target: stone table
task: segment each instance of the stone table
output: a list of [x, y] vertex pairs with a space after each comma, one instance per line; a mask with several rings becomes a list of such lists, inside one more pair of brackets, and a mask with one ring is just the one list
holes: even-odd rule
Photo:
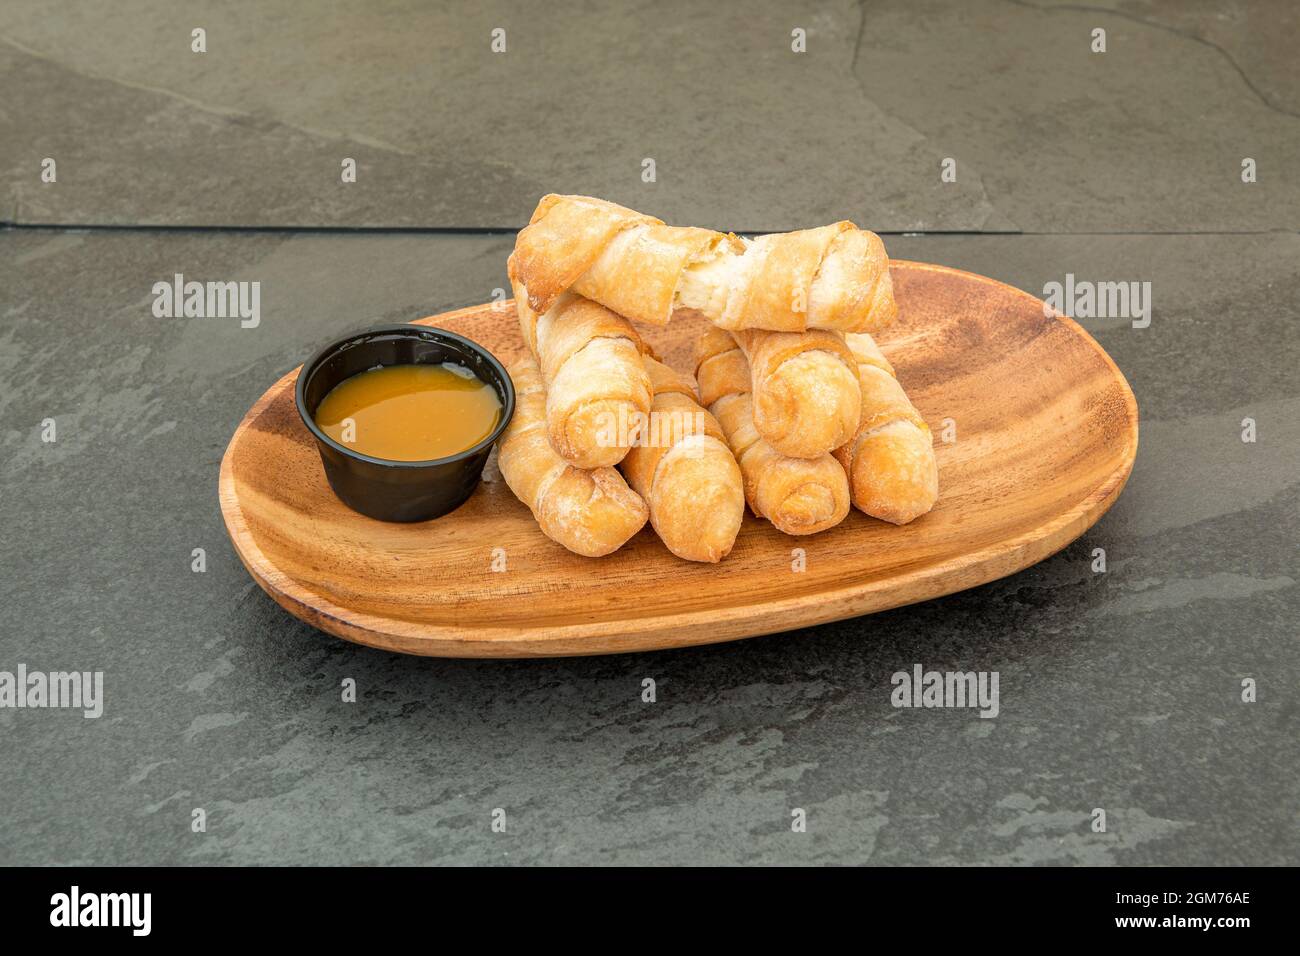
[[[104, 714], [0, 708], [0, 864], [540, 863], [1229, 864], [1297, 862], [1296, 661], [1300, 316], [1300, 86], [1294, 68], [1295, 6], [1156, 2], [697, 6], [685, 2], [605, 15], [559, 3], [549, 15], [411, 2], [326, 13], [284, 0], [197, 15], [155, 0], [49, 6], [14, 0], [0, 10], [0, 219], [0, 669], [104, 671]], [[217, 465], [234, 426], [266, 386], [331, 337], [369, 322], [398, 321], [491, 299], [518, 229], [543, 191], [604, 194], [674, 220], [754, 232], [847, 217], [882, 231], [892, 255], [967, 268], [1038, 294], [1063, 277], [1152, 283], [1153, 321], [1083, 320], [1133, 385], [1142, 414], [1141, 448], [1128, 489], [1100, 524], [1058, 555], [1013, 577], [926, 604], [751, 641], [662, 653], [543, 661], [471, 662], [408, 658], [338, 642], [290, 618], [252, 583], [227, 541], [216, 500]], [[1000, 714], [892, 708], [890, 675], [919, 663], [928, 669], [999, 671]], [[153, 316], [151, 286], [179, 272], [190, 278], [261, 281], [261, 324]], [[340, 182], [342, 159], [357, 160], [357, 182]], [[641, 702], [643, 678], [657, 680], [658, 702]], [[357, 703], [341, 701], [342, 679], [356, 680]], [[193, 28], [206, 30], [206, 53], [191, 52]], [[56, 159], [56, 182], [41, 182], [43, 159]], [[791, 832], [793, 809], [806, 811], [807, 832]], [[491, 831], [493, 809], [506, 810], [506, 833]], [[1243, 159], [1255, 159], [1257, 182], [1242, 182]], [[1106, 30], [1106, 53], [1091, 52], [1095, 28]]]

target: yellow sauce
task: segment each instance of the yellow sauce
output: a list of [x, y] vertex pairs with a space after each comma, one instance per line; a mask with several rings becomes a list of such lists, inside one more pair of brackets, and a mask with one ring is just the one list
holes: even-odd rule
[[488, 436], [498, 423], [503, 407], [495, 389], [461, 366], [448, 363], [443, 365], [397, 365], [367, 370], [345, 379], [327, 393], [314, 414], [316, 423], [325, 434], [351, 450], [376, 458], [398, 461], [422, 461], [449, 456], [467, 450]]

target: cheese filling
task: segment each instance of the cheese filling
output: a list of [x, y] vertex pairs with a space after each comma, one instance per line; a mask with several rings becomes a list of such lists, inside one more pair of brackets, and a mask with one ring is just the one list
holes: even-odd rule
[[674, 298], [674, 308], [697, 310], [711, 320], [717, 321], [724, 315], [729, 297], [741, 272], [742, 256], [735, 255], [725, 248], [716, 247], [706, 253], [706, 257], [692, 262], [683, 270]]

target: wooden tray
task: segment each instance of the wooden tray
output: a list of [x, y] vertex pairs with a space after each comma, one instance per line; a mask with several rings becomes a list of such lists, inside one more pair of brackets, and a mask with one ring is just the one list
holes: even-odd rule
[[[544, 537], [490, 460], [481, 487], [466, 505], [442, 519], [410, 526], [378, 522], [349, 511], [329, 491], [315, 445], [296, 413], [293, 392], [297, 369], [282, 377], [248, 412], [223, 455], [219, 489], [222, 512], [235, 549], [257, 583], [288, 612], [327, 632], [359, 643], [406, 653], [455, 657], [521, 657], [614, 653], [720, 642], [861, 615], [959, 591], [1011, 574], [1058, 551], [1095, 523], [1119, 495], [1132, 469], [1138, 441], [1137, 403], [1123, 376], [1098, 344], [1071, 319], [1045, 317], [1040, 300], [994, 280], [939, 266], [896, 260], [891, 267], [902, 318], [879, 338], [907, 391], [935, 432], [941, 498], [934, 512], [901, 529], [852, 511], [839, 527], [812, 537], [790, 538], [749, 514], [731, 555], [718, 565], [693, 564], [671, 556], [648, 526], [617, 553], [601, 559], [580, 558]], [[522, 348], [512, 303], [474, 307], [421, 320], [468, 336], [493, 350], [508, 365]], [[646, 336], [671, 364], [685, 368], [698, 325], [678, 320]], [[505, 549], [506, 572], [491, 571], [495, 548]], [[792, 571], [795, 548], [805, 549], [806, 571]], [[943, 443], [944, 419], [955, 422], [956, 442]]]

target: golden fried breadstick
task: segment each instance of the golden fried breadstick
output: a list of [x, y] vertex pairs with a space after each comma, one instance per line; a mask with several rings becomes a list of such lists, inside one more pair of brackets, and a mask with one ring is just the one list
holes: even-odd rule
[[730, 552], [743, 519], [745, 503], [741, 472], [716, 419], [699, 405], [693, 381], [647, 355], [643, 359], [655, 390], [650, 420], [641, 434], [641, 443], [631, 449], [620, 466], [630, 486], [648, 502], [651, 523], [669, 550], [679, 557], [692, 561], [717, 562]]
[[514, 255], [518, 277], [528, 288], [533, 310], [544, 311], [556, 296], [570, 289], [607, 306], [630, 319], [654, 325], [666, 325], [676, 308], [697, 311], [722, 328], [798, 331], [814, 328], [875, 332], [892, 322], [897, 314], [884, 246], [878, 236], [844, 221], [813, 229], [761, 236], [750, 241], [705, 229], [665, 226], [660, 220], [590, 196], [545, 195], [517, 239]]
[[801, 333], [743, 330], [732, 333], [750, 365], [754, 424], [760, 435], [780, 454], [800, 458], [815, 458], [844, 444], [855, 433], [860, 417], [860, 391], [856, 362], [841, 333], [825, 330], [813, 330]]
[[750, 372], [743, 353], [729, 334], [713, 326], [706, 331], [697, 344], [695, 364], [703, 404], [716, 416], [741, 469], [747, 503], [757, 516], [767, 518], [777, 529], [792, 535], [812, 534], [830, 528], [842, 521], [849, 509], [849, 484], [843, 468], [829, 453], [809, 459], [782, 456], [760, 437], [753, 423]]
[[931, 432], [896, 379], [894, 369], [868, 334], [850, 334], [844, 338], [856, 357], [862, 398], [862, 416], [854, 438], [833, 453], [849, 475], [853, 504], [867, 514], [897, 524], [904, 524], [931, 510], [938, 497], [938, 473]]
[[556, 451], [569, 462], [585, 469], [613, 465], [620, 462], [637, 436], [627, 425], [649, 413], [651, 398], [650, 380], [641, 361], [642, 341], [628, 321], [605, 307], [572, 293], [560, 296], [540, 315], [529, 306], [526, 287], [512, 279], [522, 334], [539, 365], [547, 391], [546, 419], [549, 438]]
[[525, 357], [509, 369], [516, 391], [516, 410], [498, 445], [498, 467], [508, 486], [532, 512], [544, 534], [577, 554], [592, 557], [604, 556], [618, 549], [644, 526], [648, 516], [646, 503], [628, 485], [616, 469], [607, 466], [585, 471], [560, 458], [546, 436], [546, 390], [534, 359]]

